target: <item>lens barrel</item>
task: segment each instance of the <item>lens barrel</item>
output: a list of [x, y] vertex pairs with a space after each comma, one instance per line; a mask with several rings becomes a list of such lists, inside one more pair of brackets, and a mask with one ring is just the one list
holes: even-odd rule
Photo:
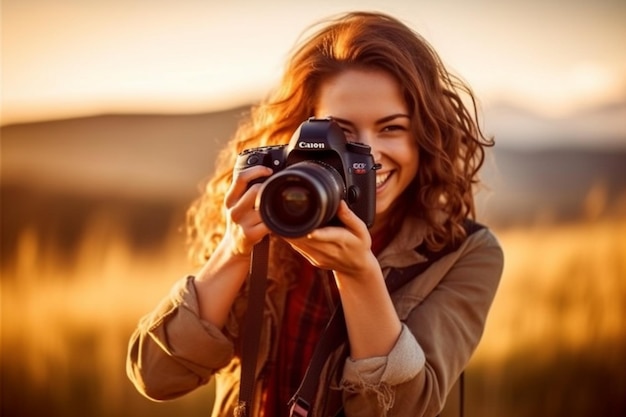
[[281, 236], [288, 237], [298, 237], [303, 236], [315, 229], [324, 225], [334, 218], [340, 202], [345, 195], [345, 184], [343, 178], [336, 169], [329, 165], [320, 161], [307, 160], [292, 165], [270, 177], [263, 185], [260, 191], [259, 211], [263, 220], [270, 230]]

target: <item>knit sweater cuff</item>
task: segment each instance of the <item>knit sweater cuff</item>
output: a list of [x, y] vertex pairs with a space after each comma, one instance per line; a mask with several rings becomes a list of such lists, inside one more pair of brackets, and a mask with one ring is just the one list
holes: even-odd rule
[[379, 386], [383, 384], [391, 386], [397, 385], [407, 381], [415, 377], [423, 368], [425, 364], [425, 354], [408, 328], [403, 323], [401, 333], [394, 346], [388, 356], [366, 358], [357, 360], [347, 359], [344, 368], [342, 385], [350, 385], [354, 387], [363, 387]]

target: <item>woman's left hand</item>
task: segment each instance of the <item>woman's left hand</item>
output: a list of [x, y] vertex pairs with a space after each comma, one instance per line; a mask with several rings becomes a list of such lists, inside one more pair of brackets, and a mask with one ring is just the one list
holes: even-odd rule
[[342, 199], [337, 211], [337, 217], [342, 222], [343, 226], [328, 226], [314, 230], [304, 237], [286, 239], [294, 249], [304, 256], [310, 263], [319, 268], [332, 270], [345, 276], [365, 276], [361, 273], [367, 269], [367, 265], [372, 265], [368, 261], [376, 260], [371, 251], [371, 239], [368, 229], [362, 220], [348, 207], [346, 202]]
[[388, 355], [395, 344], [401, 331], [401, 324], [385, 286], [383, 275], [377, 260], [371, 250], [372, 241], [368, 229], [362, 220], [350, 210], [343, 200], [336, 214], [344, 226], [330, 226], [314, 230], [306, 237], [288, 240], [292, 247], [317, 267], [332, 270], [336, 280], [344, 312], [350, 345], [350, 355], [354, 360]]

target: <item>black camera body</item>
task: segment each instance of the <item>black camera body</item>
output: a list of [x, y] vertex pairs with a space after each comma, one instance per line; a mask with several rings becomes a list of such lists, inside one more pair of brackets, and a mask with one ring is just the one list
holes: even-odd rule
[[330, 118], [321, 119], [311, 118], [299, 125], [288, 144], [248, 149], [239, 154], [235, 169], [244, 169], [252, 166], [261, 165], [272, 168], [274, 173], [270, 176], [257, 182], [263, 182], [257, 202], [263, 222], [276, 234], [286, 237], [296, 237], [303, 236], [315, 229], [328, 224], [340, 224], [336, 218], [336, 213], [341, 199], [345, 200], [352, 211], [370, 228], [373, 223], [375, 214], [376, 170], [380, 166], [375, 163], [369, 146], [347, 140], [340, 126]]

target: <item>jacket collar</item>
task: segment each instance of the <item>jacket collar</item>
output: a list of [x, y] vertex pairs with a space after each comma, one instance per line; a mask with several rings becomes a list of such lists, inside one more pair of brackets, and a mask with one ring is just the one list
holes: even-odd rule
[[400, 268], [416, 264], [417, 263], [423, 262], [427, 259], [415, 250], [423, 241], [426, 234], [427, 228], [425, 221], [419, 218], [411, 216], [406, 216], [396, 236], [392, 238], [391, 242], [381, 252], [378, 257], [379, 263], [383, 271], [391, 267]]

